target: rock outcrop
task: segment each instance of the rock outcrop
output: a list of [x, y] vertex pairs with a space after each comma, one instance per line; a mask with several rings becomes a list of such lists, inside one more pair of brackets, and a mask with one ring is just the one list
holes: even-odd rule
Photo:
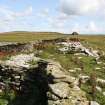
[[[33, 66], [33, 68], [29, 68], [29, 64], [27, 68], [26, 64], [24, 67], [24, 63], [32, 58], [34, 58], [33, 55], [28, 56], [25, 55], [24, 57], [19, 56], [12, 57], [10, 60], [11, 62], [11, 59], [16, 62], [21, 62], [22, 59], [23, 59], [24, 62], [21, 63], [15, 66], [10, 66], [9, 63], [3, 63], [6, 65], [2, 65], [1, 63], [0, 70], [0, 90], [5, 91], [6, 86], [10, 86], [10, 90], [11, 89], [14, 91], [21, 93], [21, 95], [20, 97], [24, 96], [25, 97], [29, 97], [29, 95], [33, 94], [32, 97], [37, 93], [38, 95], [32, 102], [37, 104], [38, 105], [88, 105], [88, 101], [85, 94], [78, 86], [78, 79], [69, 75], [68, 74], [62, 67], [58, 62], [56, 62], [49, 60], [40, 60], [39, 58], [35, 61], [39, 62], [37, 64], [37, 66]], [[28, 98], [27, 99], [25, 102], [29, 99], [31, 100], [33, 99]], [[21, 58], [21, 60], [20, 61], [19, 57]], [[44, 101], [39, 101], [39, 100], [43, 100]], [[35, 89], [35, 90], [32, 89], [36, 88]], [[6, 81], [8, 80], [9, 82]], [[27, 61], [26, 59], [27, 57]], [[32, 105], [34, 105], [33, 103]]]
[[76, 84], [77, 79], [73, 77], [72, 77], [66, 73], [58, 62], [56, 62], [50, 61], [49, 63], [48, 61], [47, 69], [46, 69], [48, 74], [47, 75], [51, 75], [48, 77], [48, 81], [50, 78], [50, 76], [52, 77], [52, 78], [51, 82], [50, 80], [48, 84], [49, 88], [48, 95], [48, 101], [49, 105], [88, 105], [88, 101], [86, 97], [84, 92], [80, 89], [79, 90], [78, 84]]

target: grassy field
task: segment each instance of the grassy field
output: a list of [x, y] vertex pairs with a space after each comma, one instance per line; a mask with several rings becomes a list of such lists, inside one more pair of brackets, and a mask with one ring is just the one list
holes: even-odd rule
[[7, 32], [5, 33], [0, 33], [0, 42], [26, 42], [38, 40], [50, 39], [54, 39], [64, 37], [64, 35], [59, 33], [53, 32]]
[[67, 35], [55, 32], [6, 32], [4, 33], [0, 33], [0, 42], [26, 42], [38, 40], [54, 39], [58, 38], [67, 37], [74, 38], [72, 37], [78, 38], [82, 40], [83, 40], [84, 44], [87, 42], [89, 43], [86, 45], [92, 46], [90, 47], [102, 49], [105, 51], [105, 36], [103, 35], [81, 35], [75, 36]]
[[49, 39], [53, 39], [63, 37], [69, 37], [74, 38], [72, 37], [81, 38], [79, 39], [84, 40], [90, 42], [94, 44], [100, 42], [102, 42], [99, 44], [101, 44], [105, 43], [104, 40], [105, 42], [105, 36], [103, 35], [82, 35], [74, 36], [67, 34], [69, 35], [65, 34], [67, 35], [55, 32], [25, 32], [21, 31], [19, 32], [10, 32], [0, 33], [0, 41], [8, 41], [6, 42], [11, 41], [22, 42], [27, 41], [25, 42], [30, 41], [38, 40]]

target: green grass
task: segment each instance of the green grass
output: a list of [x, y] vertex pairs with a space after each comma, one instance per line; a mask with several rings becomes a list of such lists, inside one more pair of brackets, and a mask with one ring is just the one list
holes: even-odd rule
[[[101, 105], [105, 105], [105, 96], [102, 96], [104, 95], [100, 92], [96, 91], [95, 96], [95, 101], [99, 103]], [[86, 83], [87, 84], [83, 84], [81, 88], [83, 90], [86, 92], [86, 97], [87, 95], [88, 100], [92, 100], [91, 87], [90, 85]]]
[[[61, 54], [57, 53], [56, 49], [55, 51], [55, 46], [50, 46], [46, 48], [43, 52], [40, 57], [46, 59], [50, 59], [60, 62], [61, 65], [63, 65], [61, 66], [67, 70], [77, 68], [75, 67], [79, 67], [80, 69], [81, 65], [80, 65], [79, 61], [80, 63], [81, 61], [84, 68], [84, 71], [83, 69], [82, 74], [86, 75], [90, 75], [95, 69], [96, 67], [100, 67], [101, 68], [105, 66], [103, 64], [97, 65], [95, 61], [94, 62], [94, 58], [92, 57], [81, 55], [82, 58], [80, 61], [78, 58], [80, 55], [78, 56], [76, 56], [72, 54]], [[105, 79], [105, 74], [104, 70], [105, 71], [104, 69], [99, 69], [101, 70], [96, 70], [96, 73], [98, 77]], [[75, 61], [76, 61], [78, 62], [76, 65]]]
[[26, 42], [38, 40], [43, 40], [46, 39], [44, 40], [49, 39], [54, 39], [64, 37], [64, 35], [59, 33], [53, 32], [8, 32], [6, 33], [1, 33], [0, 36], [0, 42]]
[[67, 70], [72, 69], [72, 68], [77, 66], [75, 65], [74, 67], [74, 63], [72, 61], [73, 55], [67, 54], [63, 55], [65, 54], [60, 54], [56, 52], [58, 51], [56, 51], [54, 46], [49, 46], [51, 47], [47, 47], [43, 52], [40, 57], [46, 59], [50, 59], [60, 62], [60, 64]]

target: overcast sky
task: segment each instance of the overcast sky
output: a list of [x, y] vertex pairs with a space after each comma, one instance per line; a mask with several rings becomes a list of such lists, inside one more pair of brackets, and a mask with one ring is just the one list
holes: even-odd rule
[[97, 34], [99, 33], [104, 34], [105, 32], [105, 0], [0, 0], [0, 32], [15, 31], [52, 31], [68, 33], [75, 31], [82, 33], [87, 33]]

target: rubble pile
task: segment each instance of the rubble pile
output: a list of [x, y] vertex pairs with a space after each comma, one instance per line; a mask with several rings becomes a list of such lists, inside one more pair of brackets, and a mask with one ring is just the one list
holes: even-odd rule
[[21, 89], [21, 84], [20, 86], [21, 82], [21, 80], [22, 82], [24, 78], [23, 75], [24, 77], [23, 73], [27, 70], [26, 69], [20, 68], [12, 68], [8, 66], [4, 65], [0, 65], [0, 92], [5, 92], [8, 87], [10, 91], [11, 90], [18, 91]]
[[76, 41], [71, 41], [67, 42], [61, 42], [56, 44], [59, 45], [60, 46], [60, 45], [64, 47], [59, 47], [58, 46], [58, 51], [64, 53], [64, 54], [69, 52], [69, 53], [73, 51], [77, 53], [82, 53], [86, 55], [91, 56], [98, 58], [99, 57], [98, 52], [97, 50], [92, 50], [94, 49], [84, 47], [81, 43], [82, 42]]

